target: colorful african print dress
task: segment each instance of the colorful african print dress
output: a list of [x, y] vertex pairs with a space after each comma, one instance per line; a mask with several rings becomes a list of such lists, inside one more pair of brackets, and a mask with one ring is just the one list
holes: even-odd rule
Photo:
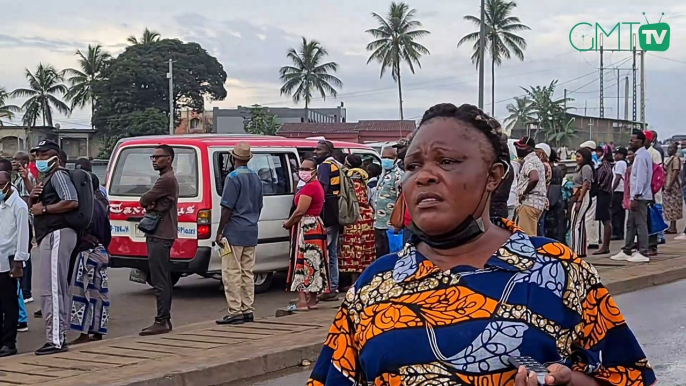
[[107, 250], [101, 244], [78, 254], [70, 287], [71, 301], [71, 319], [70, 328], [83, 334], [95, 334], [104, 335], [108, 333], [109, 312], [110, 308], [108, 278], [107, 272], [109, 257]]
[[368, 195], [368, 189], [364, 181], [361, 176], [358, 174], [352, 176], [356, 196], [359, 204], [360, 212], [360, 217], [356, 223], [345, 227], [342, 236], [342, 240], [341, 251], [338, 258], [339, 262], [340, 271], [346, 273], [361, 273], [374, 261], [376, 253], [375, 248], [374, 219], [374, 212], [369, 204]]
[[575, 256], [568, 247], [548, 239], [528, 236], [509, 222], [502, 222], [513, 234], [481, 269], [460, 265], [448, 271], [441, 270], [409, 244], [398, 254], [388, 255], [374, 262], [346, 294], [307, 386], [339, 386], [370, 385], [399, 386], [514, 385], [516, 370], [508, 364], [508, 356], [530, 356], [543, 364], [557, 362], [615, 386], [646, 386], [656, 383], [656, 377], [639, 344], [593, 266]]

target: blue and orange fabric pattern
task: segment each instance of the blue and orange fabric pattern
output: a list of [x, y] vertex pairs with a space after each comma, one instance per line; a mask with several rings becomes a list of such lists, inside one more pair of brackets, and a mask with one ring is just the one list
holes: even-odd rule
[[544, 364], [561, 363], [611, 385], [622, 386], [647, 386], [656, 383], [656, 377], [640, 346], [613, 299], [602, 284], [594, 267], [575, 256], [569, 248], [558, 242], [544, 238], [528, 236], [510, 222], [504, 220], [499, 225], [511, 231], [512, 235], [481, 270], [463, 265], [444, 272], [422, 255], [409, 242], [399, 254], [387, 255], [372, 264], [349, 291], [334, 321], [307, 386], [343, 386], [364, 385], [389, 386], [514, 385], [516, 370], [507, 363], [508, 356], [530, 356]]

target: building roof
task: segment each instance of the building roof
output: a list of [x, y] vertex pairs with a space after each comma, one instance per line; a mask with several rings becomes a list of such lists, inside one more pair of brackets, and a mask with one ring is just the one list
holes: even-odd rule
[[339, 123], [284, 123], [279, 131], [279, 134], [297, 133], [320, 134], [333, 134], [337, 133], [346, 134], [356, 134], [362, 131], [369, 132], [409, 132], [413, 131], [416, 127], [415, 121], [407, 120], [403, 121], [395, 120], [364, 120], [359, 122]]

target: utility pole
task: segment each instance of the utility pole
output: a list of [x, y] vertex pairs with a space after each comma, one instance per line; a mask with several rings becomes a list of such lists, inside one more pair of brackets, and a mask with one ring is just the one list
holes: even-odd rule
[[647, 128], [645, 117], [645, 59], [644, 61], [645, 55], [645, 51], [641, 50], [641, 60], [640, 69], [641, 85], [640, 83], [641, 89], [641, 94], [640, 117], [642, 125], [642, 130], [646, 130]]
[[590, 118], [589, 121], [588, 125], [589, 127], [589, 140], [591, 140], [593, 139], [592, 135], [593, 125], [593, 118]]
[[[637, 118], [636, 103], [637, 96], [636, 83], [636, 38], [634, 37], [632, 50], [633, 56], [632, 72], [633, 78], [633, 84], [632, 107], [632, 121], [636, 122]], [[633, 125], [635, 129], [635, 123]]]
[[564, 107], [566, 113], [567, 110], [567, 91], [568, 91], [565, 87], [564, 92]]
[[584, 116], [587, 116], [587, 101], [585, 101], [584, 110]]
[[599, 92], [600, 102], [600, 108], [599, 117], [604, 119], [604, 76], [603, 49], [602, 34], [600, 37], [600, 88]]
[[629, 107], [628, 107], [629, 87], [629, 79], [627, 75], [625, 78], [625, 83], [624, 102], [625, 102], [624, 107], [624, 120], [628, 120], [628, 111]]
[[174, 108], [173, 85], [173, 72], [172, 59], [169, 59], [169, 70], [167, 74], [167, 77], [169, 81], [169, 134], [172, 135], [174, 134]]
[[485, 49], [486, 44], [485, 29], [485, 0], [481, 0], [480, 22], [479, 48], [481, 55], [479, 66], [479, 81], [478, 100], [478, 104], [479, 108], [483, 110], [484, 106], [484, 64], [486, 56]]
[[619, 94], [619, 67], [617, 70], [617, 120], [619, 120], [619, 106], [620, 98], [621, 98]]

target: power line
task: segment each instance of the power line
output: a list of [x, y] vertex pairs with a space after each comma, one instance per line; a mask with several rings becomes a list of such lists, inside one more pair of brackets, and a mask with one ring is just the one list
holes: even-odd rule
[[682, 64], [686, 64], [686, 61], [683, 61], [666, 57], [660, 56], [657, 55], [650, 52], [648, 52], [649, 55], [660, 59], [678, 63]]

